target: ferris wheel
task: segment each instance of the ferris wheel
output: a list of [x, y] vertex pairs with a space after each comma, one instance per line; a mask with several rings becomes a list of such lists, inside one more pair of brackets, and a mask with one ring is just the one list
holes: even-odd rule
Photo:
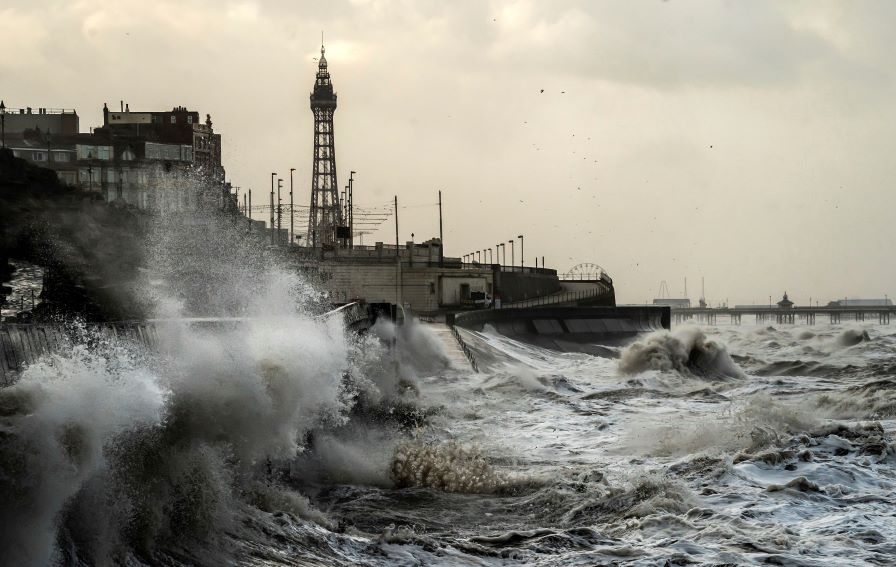
[[569, 269], [562, 277], [567, 280], [592, 280], [609, 279], [609, 276], [605, 270], [597, 264], [591, 263], [580, 263]]

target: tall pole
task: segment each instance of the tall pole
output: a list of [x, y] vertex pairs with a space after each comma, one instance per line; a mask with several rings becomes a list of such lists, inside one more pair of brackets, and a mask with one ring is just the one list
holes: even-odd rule
[[[348, 227], [348, 218], [349, 214], [348, 209], [349, 208], [348, 201], [348, 197], [349, 187], [350, 186], [346, 185], [342, 194], [342, 200], [341, 204], [342, 216], [341, 226]], [[347, 239], [344, 236], [342, 239], [342, 247], [347, 249], [348, 245]]]
[[295, 242], [294, 227], [294, 212], [293, 189], [293, 175], [296, 168], [290, 168], [290, 193], [289, 191], [290, 199], [290, 246]]
[[512, 272], [514, 267], [515, 262], [514, 255], [514, 240], [509, 240], [511, 241], [507, 241], [511, 244], [511, 262], [510, 267]]
[[271, 244], [274, 245], [275, 218], [274, 211], [274, 184], [277, 173], [272, 171], [271, 176], [270, 206], [270, 220], [271, 232], [270, 230], [271, 238]]
[[0, 99], [0, 140], [2, 140], [2, 147], [5, 148], [5, 123], [6, 107], [3, 101]]
[[524, 267], [524, 236], [522, 235], [518, 235], [519, 240], [520, 238], [521, 244], [521, 271]]
[[350, 171], [349, 186], [349, 228], [350, 238], [349, 245], [350, 249], [353, 249], [354, 240], [353, 221], [353, 177], [356, 172], [354, 171]]
[[395, 293], [396, 299], [396, 316], [397, 318], [398, 308], [401, 304], [400, 289], [400, 284], [399, 282], [401, 266], [399, 246], [399, 228], [398, 219], [397, 194], [394, 198], [395, 229], [396, 255], [396, 272], [395, 283], [396, 289]]
[[394, 198], [394, 204], [395, 226], [395, 231], [396, 253], [396, 257], [399, 257], [399, 226], [398, 217], [397, 198], [397, 194]]
[[444, 267], [444, 251], [443, 228], [442, 203], [442, 193], [440, 189], [438, 192], [439, 222], [439, 228], [440, 250], [439, 263], [440, 267]]
[[248, 195], [248, 207], [247, 214], [250, 231], [252, 226], [252, 192], [249, 188]]

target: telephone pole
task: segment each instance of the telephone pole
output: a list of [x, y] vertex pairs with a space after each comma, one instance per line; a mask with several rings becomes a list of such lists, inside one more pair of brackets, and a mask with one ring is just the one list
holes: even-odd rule
[[294, 212], [293, 189], [293, 175], [296, 168], [290, 168], [290, 193], [289, 191], [290, 201], [290, 245], [295, 242], [294, 227]]
[[439, 228], [440, 250], [439, 263], [440, 267], [444, 267], [444, 251], [443, 228], [442, 205], [442, 193], [440, 189], [438, 192], [439, 222]]
[[349, 202], [349, 206], [348, 221], [350, 238], [349, 243], [349, 248], [353, 249], [354, 242], [353, 219], [353, 176], [357, 173], [354, 171], [350, 171], [348, 200]]

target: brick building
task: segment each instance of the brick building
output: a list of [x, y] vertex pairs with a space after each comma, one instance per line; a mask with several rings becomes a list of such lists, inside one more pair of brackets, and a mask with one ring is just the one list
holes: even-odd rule
[[62, 181], [96, 193], [109, 202], [161, 213], [196, 210], [201, 207], [234, 208], [236, 203], [225, 180], [225, 171], [221, 162], [221, 134], [215, 133], [209, 114], [201, 121], [199, 113], [179, 106], [167, 111], [133, 112], [123, 102], [119, 111], [112, 111], [104, 104], [102, 125], [87, 133], [80, 133], [78, 114], [73, 110], [3, 108], [4, 144], [13, 150], [14, 155], [55, 171]]

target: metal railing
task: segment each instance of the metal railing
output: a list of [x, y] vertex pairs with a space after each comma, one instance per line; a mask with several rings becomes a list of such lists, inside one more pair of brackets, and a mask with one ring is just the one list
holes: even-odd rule
[[[548, 275], [558, 275], [555, 269], [515, 266], [502, 265], [485, 262], [477, 262], [454, 262], [464, 269], [486, 269], [490, 270], [496, 267], [503, 273], [522, 273]], [[446, 257], [446, 264], [449, 262]]]
[[605, 281], [612, 284], [612, 278], [603, 270], [588, 273], [576, 272], [568, 272], [563, 274], [559, 274], [559, 279], [562, 281]]
[[450, 328], [451, 332], [458, 344], [461, 350], [469, 362], [474, 372], [479, 372], [478, 366], [472, 351], [468, 347], [460, 335], [455, 326], [451, 325]]
[[24, 107], [24, 108], [5, 108], [5, 114], [10, 115], [23, 115], [30, 116], [47, 114], [52, 115], [68, 114], [72, 115], [77, 113], [75, 109], [57, 108]]
[[607, 289], [603, 287], [596, 287], [591, 289], [562, 292], [561, 293], [524, 300], [506, 304], [502, 304], [500, 309], [530, 307], [557, 304], [597, 297], [606, 293]]

